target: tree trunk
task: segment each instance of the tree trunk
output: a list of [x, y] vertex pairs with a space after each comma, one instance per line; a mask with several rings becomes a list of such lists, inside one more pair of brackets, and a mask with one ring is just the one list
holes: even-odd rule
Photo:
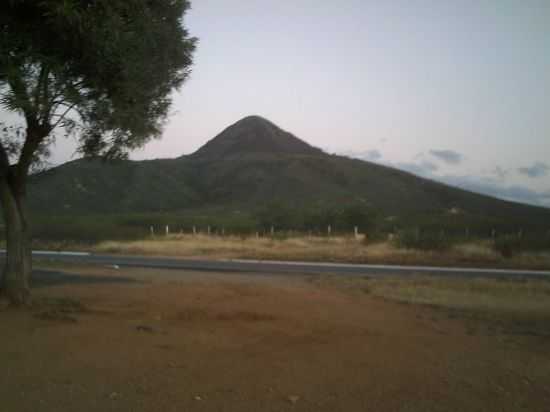
[[32, 264], [29, 224], [25, 208], [25, 188], [16, 179], [2, 178], [0, 182], [0, 200], [2, 204], [6, 237], [6, 254], [4, 271], [0, 280], [0, 294], [6, 297], [12, 304], [20, 306], [30, 304], [30, 291], [29, 287]]

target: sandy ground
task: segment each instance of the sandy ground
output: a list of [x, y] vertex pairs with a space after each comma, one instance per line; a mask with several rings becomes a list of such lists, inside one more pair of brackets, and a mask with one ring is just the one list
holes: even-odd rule
[[311, 277], [232, 275], [126, 269], [119, 270], [89, 267], [74, 267], [65, 269], [78, 275], [69, 283], [62, 278], [34, 290], [36, 306], [30, 310], [0, 309], [0, 408], [1, 412], [48, 411], [341, 411], [550, 411], [550, 338], [496, 332], [487, 321], [477, 321], [426, 306], [397, 304], [365, 293], [320, 282]]

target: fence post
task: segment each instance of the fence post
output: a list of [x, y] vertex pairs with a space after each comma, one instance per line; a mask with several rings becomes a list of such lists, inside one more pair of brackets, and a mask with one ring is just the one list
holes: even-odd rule
[[193, 225], [192, 230], [193, 235], [196, 235], [196, 226], [194, 226]]
[[154, 227], [152, 226], [150, 226], [150, 233], [153, 238], [155, 234], [154, 233]]
[[274, 236], [275, 231], [273, 226], [271, 226], [271, 236]]
[[207, 226], [207, 235], [210, 236], [211, 232], [211, 227], [209, 226]]
[[358, 228], [356, 225], [354, 228], [354, 231], [355, 239], [358, 239], [359, 235]]
[[330, 224], [329, 226], [328, 224], [327, 231], [327, 235], [330, 236], [331, 236], [332, 229]]
[[167, 224], [165, 228], [166, 236], [170, 235], [169, 234], [169, 227]]

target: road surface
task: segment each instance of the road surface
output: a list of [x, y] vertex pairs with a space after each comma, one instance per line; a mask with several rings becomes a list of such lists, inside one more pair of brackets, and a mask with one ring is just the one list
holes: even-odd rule
[[[248, 260], [214, 260], [180, 259], [156, 257], [109, 255], [95, 254], [80, 252], [60, 252], [36, 251], [32, 253], [34, 259], [76, 263], [105, 265], [123, 267], [134, 267], [218, 272], [249, 272], [261, 274], [321, 274], [371, 276], [412, 274], [421, 275], [429, 275], [479, 277], [525, 277], [550, 278], [550, 270], [496, 269], [444, 267], [384, 265], [301, 262], [291, 262]], [[0, 258], [4, 255], [5, 251], [0, 251]]]

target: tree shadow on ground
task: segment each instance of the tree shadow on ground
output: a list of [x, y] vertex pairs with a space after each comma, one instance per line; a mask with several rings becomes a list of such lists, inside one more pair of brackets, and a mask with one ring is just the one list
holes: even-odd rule
[[141, 283], [137, 280], [129, 277], [118, 276], [114, 277], [74, 274], [55, 270], [34, 270], [31, 276], [31, 283], [33, 288], [57, 286], [71, 284], [109, 284], [116, 283], [114, 284], [129, 283]]

